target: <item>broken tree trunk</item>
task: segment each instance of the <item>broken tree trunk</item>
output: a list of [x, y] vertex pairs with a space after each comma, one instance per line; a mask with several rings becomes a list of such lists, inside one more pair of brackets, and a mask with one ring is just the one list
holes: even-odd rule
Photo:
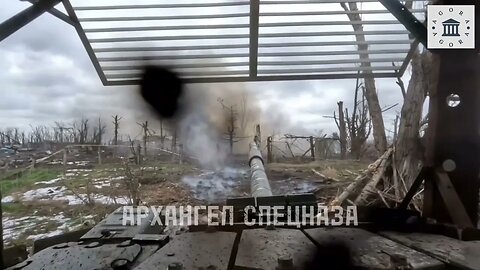
[[343, 107], [343, 103], [344, 102], [340, 101], [336, 104], [338, 104], [339, 116], [339, 123], [338, 127], [339, 127], [340, 146], [341, 154], [340, 152], [341, 158], [342, 160], [346, 158], [347, 148], [347, 132], [346, 128], [345, 117]]
[[[364, 44], [358, 44], [359, 57], [362, 60], [361, 67], [366, 68], [367, 70], [363, 72], [365, 76], [364, 83], [365, 81], [365, 95], [367, 102], [372, 123], [373, 129], [374, 145], [379, 155], [383, 154], [387, 148], [387, 142], [381, 106], [379, 102], [374, 79], [372, 72], [368, 69], [371, 68], [371, 62], [369, 62], [369, 54], [365, 52], [368, 51], [368, 45]], [[358, 11], [357, 2], [349, 2], [347, 7], [346, 3], [340, 3], [346, 12], [351, 11], [353, 12], [346, 14], [351, 22], [358, 22], [362, 20], [360, 13], [354, 13]], [[363, 24], [351, 24], [356, 33], [363, 33]], [[356, 41], [360, 43], [365, 43], [366, 39], [364, 34], [356, 34]]]
[[380, 163], [375, 172], [374, 172], [372, 177], [367, 183], [363, 189], [360, 194], [354, 202], [359, 205], [364, 205], [371, 200], [369, 198], [371, 194], [378, 194], [376, 186], [377, 187], [381, 179], [385, 177], [385, 173], [388, 166], [391, 161], [391, 155], [393, 150], [389, 149], [382, 157], [380, 160]]
[[368, 166], [367, 170], [360, 175], [338, 196], [329, 204], [332, 205], [343, 205], [347, 200], [353, 201], [357, 201], [357, 199], [364, 189], [369, 182], [374, 181], [380, 171], [384, 172], [385, 164], [390, 157], [392, 153], [392, 149], [390, 149], [373, 163]]
[[421, 141], [419, 132], [422, 119], [422, 110], [426, 95], [429, 90], [437, 79], [435, 77], [434, 66], [432, 63], [432, 56], [426, 51], [422, 53], [416, 52], [413, 57], [411, 62], [412, 68], [412, 74], [410, 79], [401, 113], [398, 135], [396, 143], [395, 155], [396, 165], [400, 174], [405, 180], [405, 184], [409, 187], [412, 183], [421, 168], [421, 161], [423, 158], [424, 147]]

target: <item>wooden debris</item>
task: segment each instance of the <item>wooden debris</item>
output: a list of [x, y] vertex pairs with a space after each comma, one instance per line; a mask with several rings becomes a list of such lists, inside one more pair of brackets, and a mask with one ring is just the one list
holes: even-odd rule
[[329, 177], [328, 177], [325, 175], [312, 168], [313, 169], [311, 169], [313, 173], [314, 173], [322, 178], [326, 179], [324, 180], [329, 180], [337, 182], [341, 181], [340, 180], [335, 178]]
[[369, 165], [367, 169], [362, 173], [338, 196], [329, 204], [332, 205], [343, 205], [347, 200], [353, 201], [355, 205], [364, 201], [362, 196], [362, 200], [358, 200], [359, 195], [366, 193], [369, 194], [365, 190], [368, 184], [368, 190], [370, 190], [372, 186], [376, 185], [381, 178], [385, 170], [387, 161], [390, 157], [392, 153], [392, 149], [389, 149], [377, 160], [373, 163]]

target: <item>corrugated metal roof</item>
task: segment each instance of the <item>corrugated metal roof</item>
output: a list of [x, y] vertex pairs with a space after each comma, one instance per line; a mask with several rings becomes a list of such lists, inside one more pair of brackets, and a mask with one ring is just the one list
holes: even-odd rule
[[[411, 47], [416, 44], [404, 27], [377, 0], [365, 0], [277, 1], [271, 0], [257, 1], [214, 0], [208, 1], [163, 1], [141, 0], [137, 1], [117, 0], [114, 5], [102, 6], [103, 1], [72, 1], [72, 7], [67, 0], [65, 7], [70, 16], [77, 17], [80, 25], [77, 29], [104, 85], [125, 85], [138, 83], [143, 65], [152, 64], [170, 66], [189, 82], [209, 82], [254, 81], [351, 78], [372, 74], [377, 77], [395, 77], [404, 72]], [[411, 11], [420, 21], [424, 20], [425, 7], [422, 1], [416, 1]], [[346, 11], [341, 7], [340, 2], [357, 2], [359, 11]], [[363, 29], [354, 30], [348, 14], [359, 14], [362, 20], [352, 22], [357, 26], [361, 24]], [[357, 40], [356, 35], [365, 35], [365, 41]], [[369, 59], [360, 58], [360, 53], [368, 53]]]

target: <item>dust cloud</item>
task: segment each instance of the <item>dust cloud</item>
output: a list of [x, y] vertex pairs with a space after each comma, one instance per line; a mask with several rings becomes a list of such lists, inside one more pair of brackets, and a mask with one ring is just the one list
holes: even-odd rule
[[254, 126], [260, 122], [261, 109], [254, 95], [246, 88], [244, 84], [236, 83], [223, 84], [199, 85], [194, 84], [187, 86], [187, 90], [184, 97], [184, 112], [177, 124], [180, 139], [182, 142], [185, 152], [199, 158], [200, 163], [205, 167], [212, 169], [219, 169], [225, 166], [225, 162], [230, 154], [230, 134], [233, 134], [233, 153], [241, 154], [248, 152], [248, 145], [254, 135]]

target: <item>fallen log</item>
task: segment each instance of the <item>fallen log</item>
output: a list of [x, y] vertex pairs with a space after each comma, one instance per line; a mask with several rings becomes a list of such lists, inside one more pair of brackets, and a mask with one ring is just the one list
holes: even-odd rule
[[[329, 204], [335, 206], [339, 206], [343, 205], [347, 200], [355, 203], [356, 205], [358, 196], [361, 194], [367, 184], [377, 175], [379, 170], [381, 166], [385, 167], [386, 159], [387, 161], [390, 157], [393, 149], [389, 149], [378, 159], [373, 163], [369, 165], [367, 169], [362, 173], [338, 196]], [[381, 170], [384, 171], [384, 169]]]
[[377, 193], [377, 188], [376, 188], [381, 179], [384, 177], [387, 166], [390, 162], [390, 158], [392, 154], [392, 149], [388, 149], [385, 153], [380, 159], [381, 159], [380, 163], [373, 175], [371, 179], [367, 183], [364, 187], [355, 201], [354, 200], [355, 204], [364, 204], [369, 201], [368, 198], [370, 196], [369, 192], [372, 192]]
[[339, 182], [340, 180], [335, 178], [329, 177], [328, 177], [325, 175], [319, 172], [312, 168], [312, 170], [311, 168], [312, 172], [324, 179], [327, 180], [336, 181], [334, 182]]

